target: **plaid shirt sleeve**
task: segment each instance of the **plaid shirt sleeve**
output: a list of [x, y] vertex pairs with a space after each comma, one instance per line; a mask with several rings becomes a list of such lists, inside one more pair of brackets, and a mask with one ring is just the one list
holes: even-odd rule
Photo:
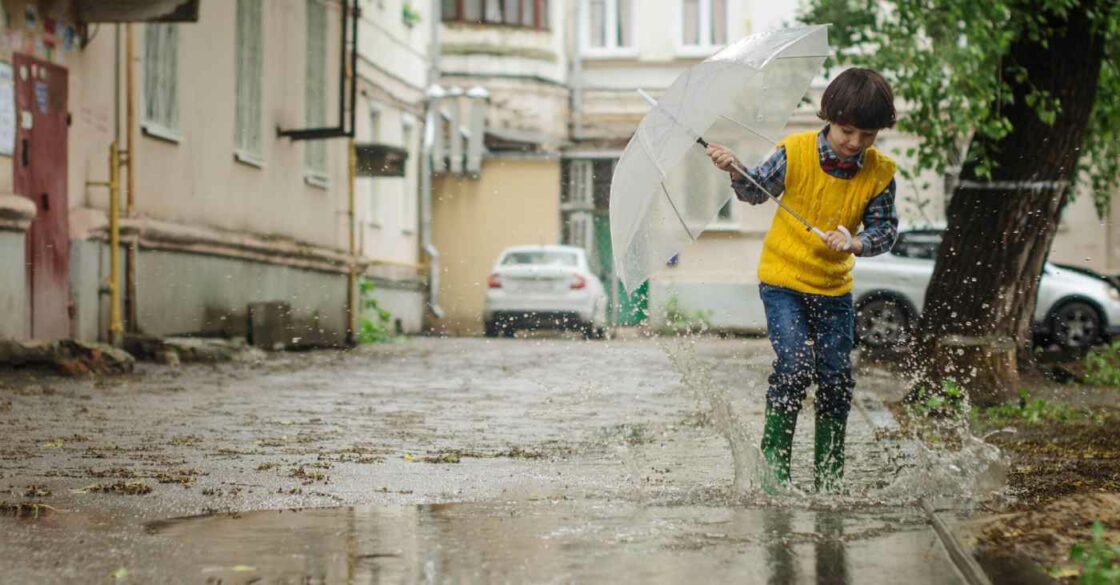
[[897, 239], [898, 216], [895, 201], [896, 183], [893, 178], [888, 186], [878, 195], [870, 201], [865, 209], [862, 219], [864, 230], [856, 236], [861, 240], [863, 247], [860, 256], [867, 257], [879, 255], [889, 251]]
[[[746, 169], [751, 178], [776, 197], [783, 193], [787, 162], [787, 156], [784, 147], [778, 147], [772, 155], [755, 169]], [[747, 179], [733, 180], [731, 184], [739, 200], [755, 205], [760, 204], [768, 200], [768, 196], [753, 183]]]

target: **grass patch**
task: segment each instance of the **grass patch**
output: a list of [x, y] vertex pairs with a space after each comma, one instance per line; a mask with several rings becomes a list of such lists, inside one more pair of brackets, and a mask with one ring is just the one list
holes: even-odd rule
[[37, 519], [50, 513], [58, 510], [46, 504], [33, 502], [24, 502], [16, 503], [0, 502], [0, 516], [23, 518]]
[[79, 493], [110, 493], [120, 495], [145, 495], [152, 492], [152, 488], [143, 482], [115, 482], [117, 483], [107, 484], [99, 483], [88, 486], [79, 491]]
[[1108, 346], [1091, 349], [1083, 359], [1085, 369], [1084, 382], [1089, 385], [1108, 386], [1120, 386], [1120, 340]]
[[1095, 415], [1093, 410], [1087, 407], [1075, 406], [1065, 403], [1032, 398], [1027, 390], [1020, 390], [1020, 400], [989, 408], [983, 410], [983, 416], [990, 422], [994, 424], [1038, 424], [1044, 422], [1074, 422], [1087, 420], [1100, 422], [1100, 415]]
[[1120, 546], [1109, 543], [1105, 540], [1103, 523], [1096, 521], [1093, 525], [1091, 542], [1072, 546], [1069, 557], [1078, 567], [1080, 572], [1079, 583], [1086, 585], [1101, 585], [1112, 584], [1120, 582]]

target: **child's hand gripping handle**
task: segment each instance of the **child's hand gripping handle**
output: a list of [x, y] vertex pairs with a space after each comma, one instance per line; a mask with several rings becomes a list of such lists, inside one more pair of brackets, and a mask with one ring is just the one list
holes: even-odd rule
[[[854, 241], [849, 230], [844, 225], [838, 225], [837, 230], [847, 238], [846, 245], [849, 249]], [[823, 241], [824, 241], [826, 237], [824, 232], [814, 226], [809, 229]]]

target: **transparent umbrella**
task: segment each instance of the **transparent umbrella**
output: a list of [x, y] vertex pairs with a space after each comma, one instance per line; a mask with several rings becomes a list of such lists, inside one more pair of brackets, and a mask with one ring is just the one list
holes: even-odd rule
[[[654, 107], [643, 120], [619, 160], [611, 183], [610, 208], [611, 236], [616, 269], [627, 292], [632, 292], [673, 256], [697, 239], [733, 196], [726, 173], [716, 170], [704, 152], [707, 140], [729, 146], [746, 166], [756, 166], [771, 152], [785, 124], [829, 54], [826, 25], [777, 30], [744, 38], [681, 74], [656, 103], [646, 96]], [[807, 230], [820, 231], [805, 223]]]

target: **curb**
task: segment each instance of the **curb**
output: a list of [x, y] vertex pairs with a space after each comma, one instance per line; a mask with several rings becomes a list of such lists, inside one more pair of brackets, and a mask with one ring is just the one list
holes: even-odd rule
[[[991, 582], [974, 557], [968, 552], [949, 528], [947, 524], [928, 501], [920, 497], [916, 506], [927, 518], [956, 568], [968, 585], [991, 585]], [[862, 394], [858, 401], [854, 400], [853, 405], [874, 428], [889, 431], [900, 431], [900, 426], [880, 399], [872, 394]], [[911, 439], [899, 441], [906, 452], [918, 448]]]

